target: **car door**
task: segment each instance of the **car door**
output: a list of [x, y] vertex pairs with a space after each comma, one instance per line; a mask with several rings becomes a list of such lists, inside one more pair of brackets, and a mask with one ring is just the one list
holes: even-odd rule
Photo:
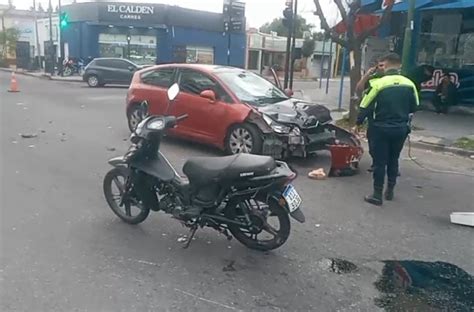
[[111, 83], [126, 84], [130, 84], [134, 73], [136, 71], [137, 67], [129, 61], [121, 59], [111, 59], [108, 63], [110, 64], [111, 70]]
[[[232, 101], [228, 94], [224, 90], [221, 85], [207, 74], [196, 70], [180, 68], [178, 71], [178, 82], [181, 90], [174, 102], [170, 110], [171, 114], [177, 116], [187, 114], [188, 118], [180, 122], [176, 128], [170, 131], [175, 134], [195, 139], [199, 141], [216, 145], [221, 144], [220, 139], [223, 134], [215, 130], [219, 128], [224, 129], [224, 127], [216, 127], [217, 124], [222, 125], [227, 118], [229, 106]], [[201, 92], [206, 90], [212, 90], [216, 95], [216, 101], [212, 101], [206, 98], [200, 96]]]

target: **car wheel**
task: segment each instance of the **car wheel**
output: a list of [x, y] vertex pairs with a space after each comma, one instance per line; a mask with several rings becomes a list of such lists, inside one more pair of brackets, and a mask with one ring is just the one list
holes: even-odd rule
[[90, 88], [91, 87], [96, 87], [100, 86], [100, 82], [98, 76], [96, 75], [91, 75], [87, 77], [87, 82]]
[[235, 125], [231, 127], [228, 133], [225, 144], [227, 153], [230, 154], [248, 153], [255, 154], [261, 154], [262, 152], [263, 139], [260, 130], [252, 124], [245, 123], [243, 124]]
[[143, 110], [141, 106], [137, 104], [136, 104], [129, 110], [127, 115], [128, 121], [128, 126], [130, 131], [133, 132], [136, 128], [140, 122], [148, 116], [148, 112]]

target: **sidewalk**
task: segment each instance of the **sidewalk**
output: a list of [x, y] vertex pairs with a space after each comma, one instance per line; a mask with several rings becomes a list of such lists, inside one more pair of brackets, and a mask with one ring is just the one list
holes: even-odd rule
[[[462, 138], [467, 138], [474, 145], [474, 107], [464, 107], [454, 107], [449, 115], [439, 115], [432, 111], [425, 110], [416, 113], [413, 122], [413, 130], [410, 136], [413, 147], [414, 146], [427, 149], [452, 152], [461, 155], [474, 157], [474, 150], [465, 148], [457, 148], [455, 142]], [[333, 119], [337, 120], [342, 118], [342, 113], [335, 111], [338, 109], [339, 89], [339, 81], [330, 80], [328, 91], [326, 95], [326, 81], [323, 81], [321, 90], [319, 87], [319, 82], [302, 82], [300, 81], [295, 83], [295, 97], [300, 97], [327, 106], [332, 112]], [[348, 112], [349, 106], [349, 80], [347, 77], [344, 82], [342, 109]], [[423, 103], [425, 107], [430, 107], [430, 103]], [[302, 92], [296, 92], [296, 90], [302, 90]]]
[[[82, 77], [83, 76], [74, 76], [64, 77], [56, 75], [52, 76], [49, 74], [42, 71], [28, 71], [21, 69], [16, 69], [15, 73], [34, 77], [39, 78], [53, 80], [57, 81], [76, 82], [83, 82]], [[12, 68], [0, 68], [1, 72], [2, 71], [12, 72]]]

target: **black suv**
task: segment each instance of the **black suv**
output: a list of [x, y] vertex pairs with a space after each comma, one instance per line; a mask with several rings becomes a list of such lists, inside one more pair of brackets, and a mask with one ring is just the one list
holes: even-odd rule
[[143, 68], [135, 64], [126, 59], [120, 58], [95, 58], [86, 67], [83, 76], [83, 81], [87, 82], [90, 87], [96, 87], [103, 86], [106, 84], [112, 84], [129, 85], [136, 70]]

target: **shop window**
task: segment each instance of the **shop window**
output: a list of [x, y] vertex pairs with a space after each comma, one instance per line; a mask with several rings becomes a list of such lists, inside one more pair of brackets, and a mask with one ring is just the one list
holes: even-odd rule
[[191, 63], [210, 64], [214, 64], [214, 49], [211, 47], [205, 47], [187, 46], [186, 49], [186, 63]]
[[417, 60], [418, 64], [428, 64], [438, 68], [450, 68], [454, 69], [463, 67], [474, 64], [474, 32], [463, 29], [463, 24], [466, 25], [470, 22], [472, 23], [472, 18], [468, 19], [465, 15], [464, 20], [462, 14], [439, 14], [432, 16], [427, 16], [423, 18], [421, 30], [419, 37], [419, 42], [417, 54]]
[[203, 91], [208, 90], [213, 90], [218, 98], [219, 99], [230, 104], [232, 100], [220, 85], [207, 76], [201, 73], [191, 70], [181, 70], [180, 80], [179, 84], [182, 91], [193, 94], [198, 95]]
[[259, 54], [260, 52], [258, 51], [250, 50], [248, 56], [248, 69], [255, 70], [259, 69]]
[[165, 69], [154, 70], [143, 73], [141, 77], [143, 82], [143, 83], [161, 87], [165, 88], [169, 88], [172, 85], [173, 81], [174, 69], [172, 68], [163, 68]]
[[133, 62], [140, 65], [150, 64], [154, 64], [157, 58], [156, 51], [156, 37], [143, 35], [130, 35], [130, 42], [127, 41], [127, 34], [123, 33], [115, 34], [107, 33], [101, 33], [99, 36], [99, 49], [101, 57], [108, 57], [127, 58]]

